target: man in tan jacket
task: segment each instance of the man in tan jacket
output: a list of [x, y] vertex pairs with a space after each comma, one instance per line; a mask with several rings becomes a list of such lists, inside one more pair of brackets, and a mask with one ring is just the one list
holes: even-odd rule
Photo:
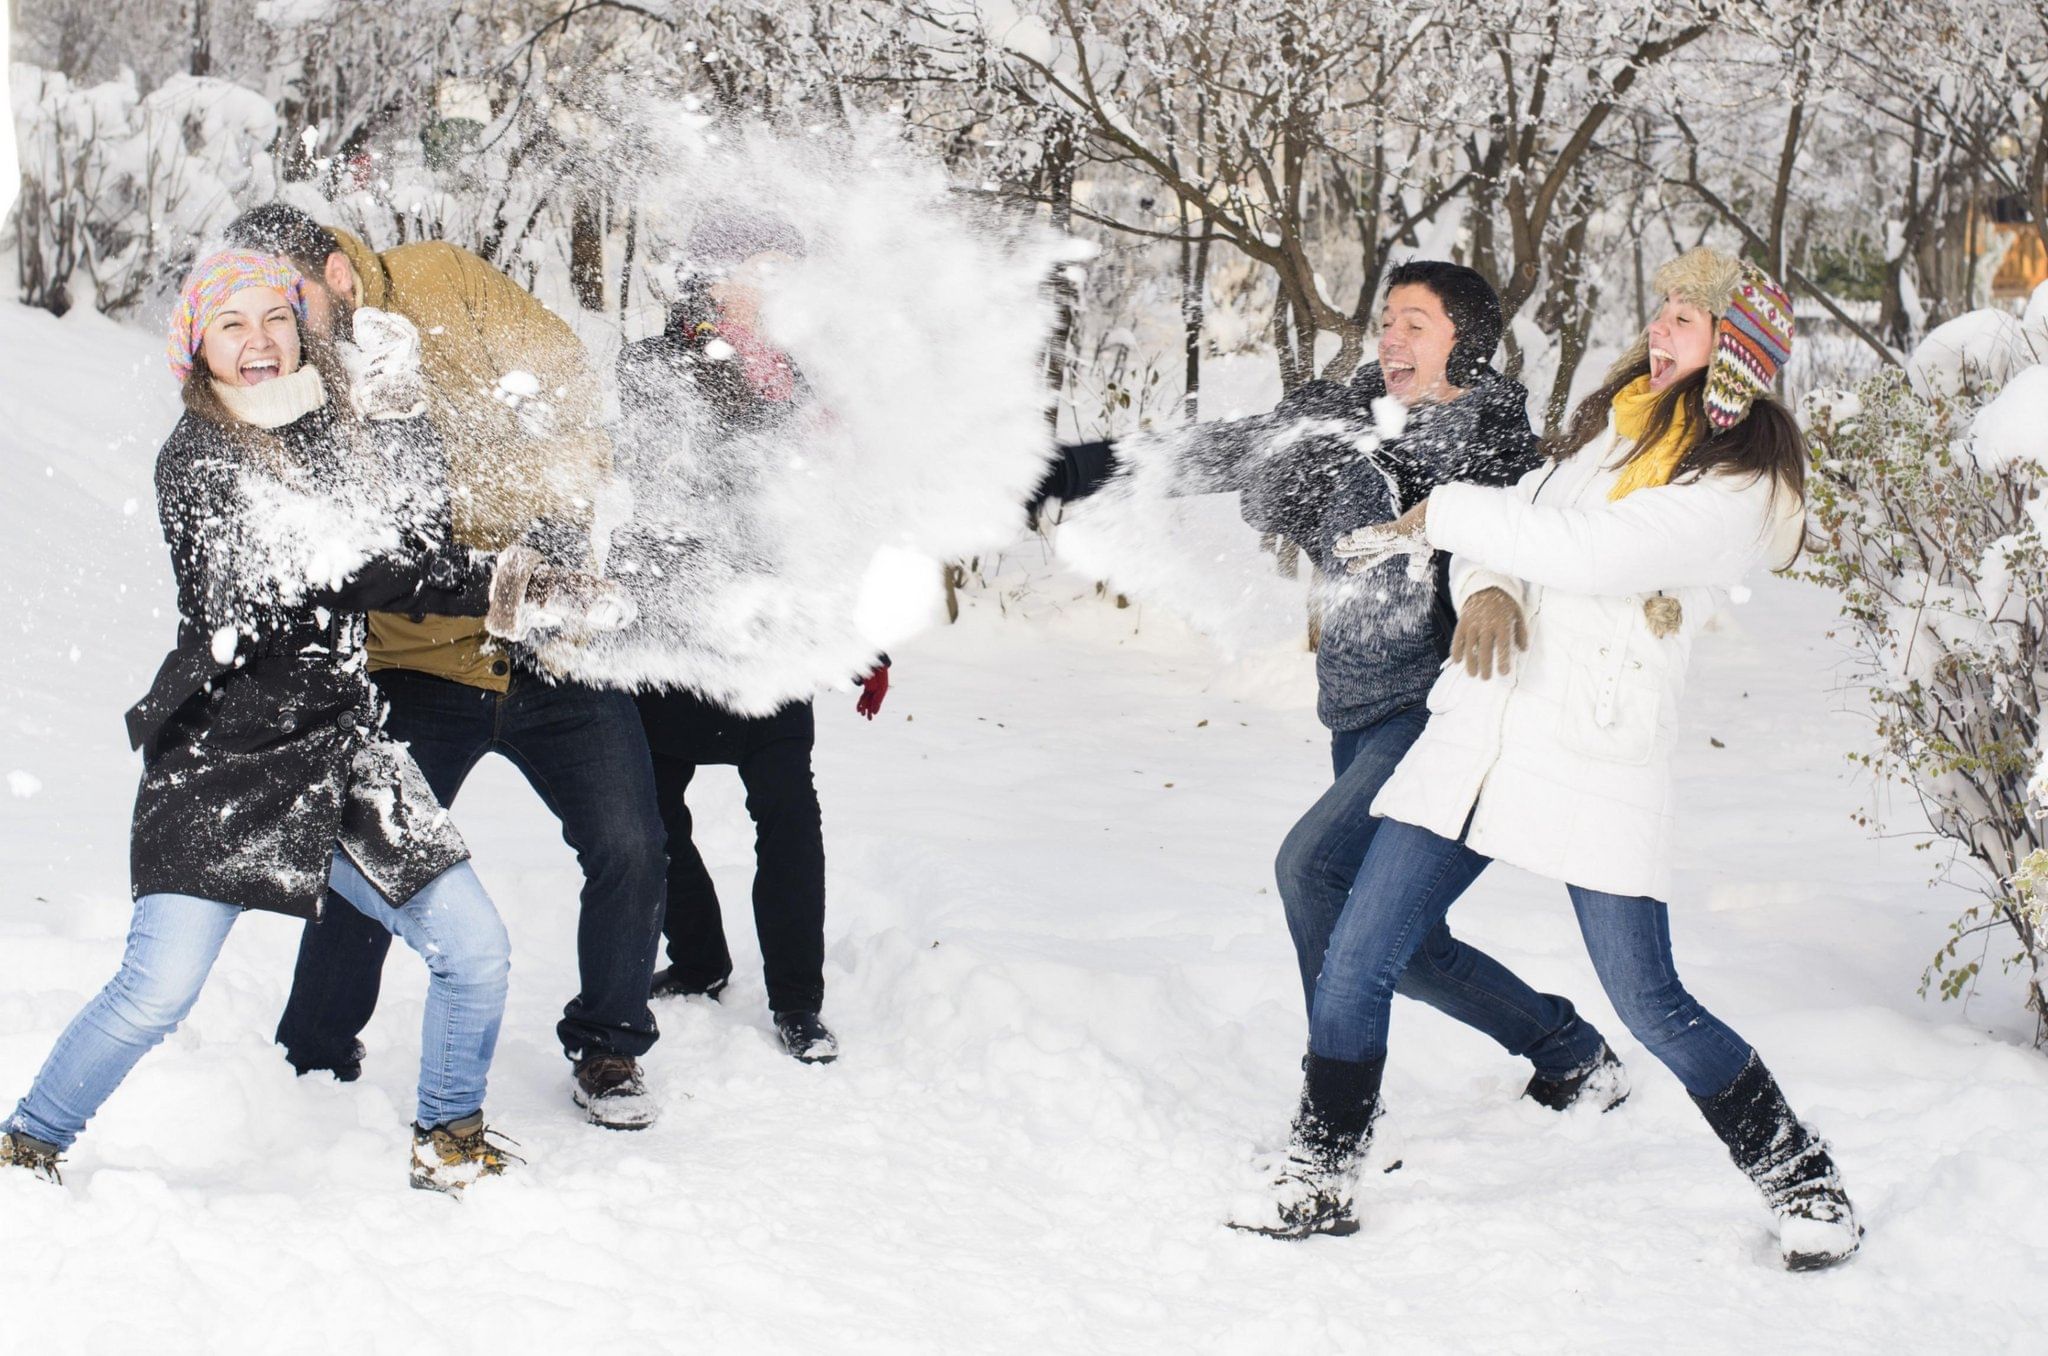
[[[663, 906], [666, 855], [648, 748], [633, 700], [628, 694], [545, 679], [485, 633], [479, 619], [372, 613], [368, 665], [389, 706], [386, 729], [410, 748], [441, 803], [451, 806], [470, 769], [489, 751], [514, 763], [556, 817], [585, 874], [578, 934], [580, 992], [566, 1006], [557, 1034], [575, 1067], [574, 1097], [594, 1123], [621, 1130], [650, 1124], [656, 1112], [636, 1061], [658, 1036], [648, 1000]], [[595, 502], [610, 473], [610, 443], [598, 424], [599, 391], [573, 330], [526, 291], [474, 253], [434, 240], [374, 252], [355, 236], [281, 203], [243, 213], [227, 230], [235, 244], [289, 257], [307, 278], [309, 327], [345, 339], [358, 306], [404, 314], [419, 330], [429, 419], [445, 445], [456, 538], [474, 548], [493, 551], [521, 540], [563, 561], [585, 562]], [[325, 1068], [347, 1082], [360, 1074], [359, 1034], [374, 1011], [389, 935], [350, 908], [331, 908], [307, 926], [277, 1039], [299, 1072]]]

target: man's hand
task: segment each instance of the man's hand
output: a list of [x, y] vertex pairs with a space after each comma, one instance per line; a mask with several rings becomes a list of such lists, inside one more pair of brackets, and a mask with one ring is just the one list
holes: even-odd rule
[[1510, 671], [1512, 653], [1528, 647], [1527, 626], [1521, 609], [1512, 597], [1498, 587], [1489, 587], [1473, 594], [1466, 602], [1453, 636], [1450, 656], [1453, 662], [1462, 663], [1469, 675], [1489, 681], [1497, 671], [1504, 676]]
[[1349, 574], [1363, 573], [1397, 556], [1409, 556], [1409, 575], [1418, 581], [1427, 578], [1432, 551], [1426, 537], [1426, 517], [1428, 501], [1425, 497], [1393, 522], [1364, 527], [1338, 537], [1333, 545], [1334, 556], [1345, 562]]
[[527, 545], [516, 544], [499, 553], [492, 577], [486, 630], [504, 641], [523, 641], [542, 631], [570, 630], [587, 634], [620, 630], [637, 619], [637, 604], [618, 583], [587, 573], [556, 567]]

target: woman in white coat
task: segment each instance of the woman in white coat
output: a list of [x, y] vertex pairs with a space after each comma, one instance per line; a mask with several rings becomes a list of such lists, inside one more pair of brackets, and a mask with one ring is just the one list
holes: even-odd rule
[[1660, 311], [1644, 336], [1579, 408], [1545, 464], [1508, 489], [1446, 484], [1397, 523], [1352, 534], [1337, 550], [1360, 564], [1433, 548], [1453, 552], [1452, 591], [1461, 616], [1452, 658], [1428, 697], [1431, 720], [1372, 806], [1382, 820], [1333, 935], [1313, 997], [1308, 1076], [1287, 1168], [1275, 1182], [1268, 1233], [1353, 1232], [1351, 1182], [1377, 1110], [1391, 993], [1413, 949], [1493, 859], [1566, 883], [1595, 969], [1623, 1022], [1680, 1080], [1776, 1215], [1785, 1264], [1806, 1270], [1845, 1261], [1861, 1236], [1825, 1145], [1798, 1121], [1752, 1047], [1684, 990], [1672, 962], [1668, 929], [1669, 849], [1676, 821], [1669, 768], [1692, 639], [1725, 591], [1755, 569], [1788, 565], [1802, 541], [1805, 450], [1795, 422], [1767, 390], [1791, 349], [1788, 297], [1751, 264], [1698, 248], [1659, 270]]

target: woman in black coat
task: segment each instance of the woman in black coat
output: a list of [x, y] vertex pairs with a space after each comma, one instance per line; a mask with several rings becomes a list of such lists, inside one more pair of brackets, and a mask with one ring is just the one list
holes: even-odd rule
[[304, 331], [303, 280], [284, 261], [237, 250], [204, 260], [187, 281], [174, 323], [170, 359], [183, 384], [186, 411], [157, 457], [157, 500], [178, 586], [179, 635], [148, 694], [127, 715], [130, 737], [145, 759], [132, 827], [131, 870], [136, 909], [121, 970], [69, 1025], [0, 1136], [0, 1160], [56, 1180], [56, 1160], [138, 1060], [189, 1013], [232, 924], [247, 908], [310, 918], [332, 888], [420, 951], [430, 970], [412, 1161], [412, 1185], [448, 1191], [503, 1170], [509, 1156], [487, 1139], [480, 1110], [506, 993], [509, 946], [502, 923], [468, 863], [466, 848], [405, 749], [381, 733], [381, 709], [365, 672], [364, 614], [372, 609], [483, 616], [512, 637], [568, 584], [590, 591], [590, 581], [562, 578], [518, 546], [490, 561], [455, 547], [450, 537], [443, 458], [418, 401], [418, 335], [399, 317], [359, 310], [349, 368]]

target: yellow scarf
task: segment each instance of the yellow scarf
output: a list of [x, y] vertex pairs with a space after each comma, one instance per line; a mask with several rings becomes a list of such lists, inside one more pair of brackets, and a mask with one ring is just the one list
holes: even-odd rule
[[[1655, 445], [1626, 464], [1608, 495], [1610, 502], [1620, 500], [1639, 489], [1666, 485], [1682, 458], [1697, 440], [1682, 406], [1678, 418]], [[1650, 391], [1650, 380], [1647, 375], [1637, 379], [1614, 396], [1612, 410], [1618, 434], [1632, 444], [1638, 443], [1647, 431], [1659, 395]]]

